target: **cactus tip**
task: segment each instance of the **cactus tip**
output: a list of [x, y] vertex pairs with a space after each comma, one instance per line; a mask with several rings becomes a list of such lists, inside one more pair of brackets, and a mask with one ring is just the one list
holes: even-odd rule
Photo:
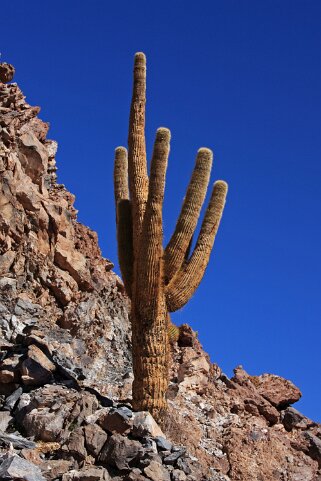
[[198, 154], [205, 154], [210, 156], [213, 157], [213, 151], [211, 149], [204, 147], [202, 147], [198, 149]]
[[164, 127], [161, 127], [157, 129], [157, 137], [162, 139], [165, 140], [169, 141], [171, 137], [171, 133], [169, 129]]
[[228, 190], [228, 186], [227, 182], [226, 182], [223, 180], [217, 180], [216, 182], [215, 180], [214, 187], [217, 189], [227, 192]]
[[127, 155], [127, 150], [126, 148], [122, 146], [119, 146], [115, 148], [115, 152], [118, 153], [126, 153]]
[[135, 55], [135, 63], [144, 63], [145, 65], [146, 61], [146, 55], [142, 52], [136, 52]]

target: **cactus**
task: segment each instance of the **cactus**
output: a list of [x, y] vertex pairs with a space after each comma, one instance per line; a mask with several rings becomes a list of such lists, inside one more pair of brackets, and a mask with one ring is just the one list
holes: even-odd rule
[[195, 231], [205, 197], [209, 181], [213, 157], [211, 150], [204, 148], [199, 149], [194, 169], [174, 232], [166, 248], [163, 248], [163, 231], [162, 212], [165, 184], [165, 178], [170, 145], [170, 131], [165, 128], [159, 128], [156, 133], [149, 177], [147, 171], [145, 139], [146, 69], [146, 59], [144, 53], [136, 53], [134, 64], [134, 81], [129, 124], [128, 151], [123, 147], [118, 147], [115, 152], [114, 178], [119, 262], [126, 291], [131, 300], [132, 345], [134, 377], [133, 388], [133, 407], [139, 410], [149, 410], [159, 421], [166, 410], [166, 392], [168, 385], [169, 340], [178, 333], [170, 325], [169, 313], [178, 310], [186, 304], [197, 288], [205, 272], [223, 211], [227, 192], [227, 184], [223, 181], [215, 181], [211, 197], [194, 249], [190, 254], [193, 235]]

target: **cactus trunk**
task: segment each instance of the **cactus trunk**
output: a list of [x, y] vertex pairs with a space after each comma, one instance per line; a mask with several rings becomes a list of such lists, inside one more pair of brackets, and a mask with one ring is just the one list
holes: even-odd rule
[[168, 387], [168, 340], [167, 313], [164, 292], [159, 298], [157, 304], [157, 314], [153, 317], [142, 316], [136, 306], [132, 304], [132, 331], [134, 380], [133, 385], [133, 408], [139, 410], [148, 410], [157, 419], [161, 419], [166, 407], [165, 395]]

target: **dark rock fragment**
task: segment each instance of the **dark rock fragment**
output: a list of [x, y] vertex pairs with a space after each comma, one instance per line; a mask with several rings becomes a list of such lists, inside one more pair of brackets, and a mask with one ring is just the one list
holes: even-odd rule
[[142, 456], [144, 451], [142, 445], [137, 441], [128, 439], [124, 437], [119, 434], [113, 434], [108, 440], [102, 450], [99, 456], [99, 460], [101, 463], [113, 466], [120, 470], [124, 470], [129, 469], [129, 464], [135, 460], [137, 460]]
[[166, 450], [171, 451], [172, 447], [172, 443], [165, 438], [161, 436], [156, 436], [154, 439], [159, 450], [164, 451]]
[[91, 454], [95, 457], [98, 457], [99, 454], [104, 445], [107, 440], [108, 436], [102, 428], [95, 424], [91, 424], [84, 427], [85, 440], [85, 444], [88, 451]]
[[29, 481], [46, 481], [46, 479], [42, 476], [40, 468], [25, 460], [16, 455], [11, 456], [9, 455], [3, 462], [0, 467], [0, 479], [4, 481], [6, 480]]

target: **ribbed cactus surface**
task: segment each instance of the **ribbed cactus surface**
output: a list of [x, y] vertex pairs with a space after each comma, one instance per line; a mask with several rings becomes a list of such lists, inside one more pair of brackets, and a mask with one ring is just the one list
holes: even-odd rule
[[166, 394], [168, 383], [169, 340], [177, 334], [174, 328], [170, 326], [169, 313], [182, 308], [194, 293], [202, 278], [209, 260], [223, 211], [227, 192], [227, 184], [223, 181], [214, 182], [212, 193], [194, 249], [190, 253], [193, 236], [197, 225], [209, 182], [213, 158], [211, 150], [204, 148], [199, 149], [194, 169], [174, 232], [166, 248], [163, 247], [163, 226], [162, 213], [166, 171], [170, 147], [170, 131], [165, 128], [159, 128], [156, 133], [149, 177], [147, 171], [145, 131], [146, 79], [146, 59], [144, 53], [137, 53], [135, 57], [133, 90], [129, 122], [128, 151], [123, 147], [118, 147], [115, 152], [114, 178], [119, 262], [127, 294], [131, 300], [132, 343], [134, 378], [133, 387], [133, 400], [134, 408], [140, 410], [149, 410], [159, 421], [166, 409]]

